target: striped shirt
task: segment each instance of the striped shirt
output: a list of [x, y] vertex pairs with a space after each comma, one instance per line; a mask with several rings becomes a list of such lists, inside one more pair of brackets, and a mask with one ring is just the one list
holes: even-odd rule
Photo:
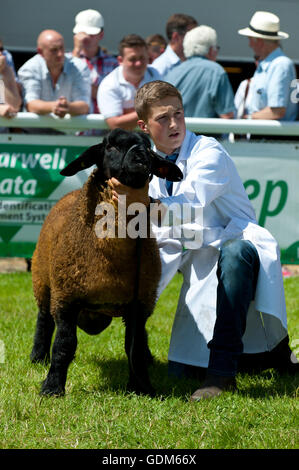
[[[90, 71], [91, 82], [93, 86], [99, 86], [104, 77], [110, 73], [118, 66], [118, 62], [115, 56], [109, 55], [105, 53], [99, 48], [98, 54], [90, 59], [85, 56], [81, 53], [80, 57], [87, 65]], [[99, 111], [96, 99], [92, 99], [92, 104], [91, 108], [90, 113], [99, 113]]]

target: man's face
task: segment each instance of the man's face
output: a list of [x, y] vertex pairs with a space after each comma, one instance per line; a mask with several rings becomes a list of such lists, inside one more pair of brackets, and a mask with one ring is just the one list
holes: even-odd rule
[[83, 48], [88, 50], [89, 49], [93, 49], [97, 47], [100, 41], [103, 37], [103, 31], [97, 34], [87, 34], [83, 32], [79, 33]]
[[64, 63], [64, 42], [62, 38], [53, 38], [46, 40], [42, 46], [39, 50], [40, 54], [42, 55], [46, 62], [49, 69], [57, 68], [58, 67], [62, 67]]
[[151, 63], [164, 52], [165, 48], [163, 46], [157, 45], [149, 45], [148, 47], [149, 63]]
[[255, 56], [260, 56], [261, 52], [261, 48], [263, 45], [263, 40], [262, 40], [259, 38], [248, 37], [249, 42], [249, 46], [253, 51]]
[[130, 78], [134, 78], [137, 80], [141, 80], [145, 73], [149, 59], [147, 49], [146, 47], [134, 47], [130, 48], [126, 46], [123, 50], [123, 56], [119, 56], [118, 59], [119, 63], [123, 66], [124, 76], [128, 76]]
[[170, 96], [161, 100], [152, 106], [149, 118], [146, 122], [140, 120], [138, 123], [139, 127], [145, 132], [151, 136], [158, 150], [169, 155], [176, 149], [181, 146], [185, 136], [186, 131], [183, 107], [178, 97]]

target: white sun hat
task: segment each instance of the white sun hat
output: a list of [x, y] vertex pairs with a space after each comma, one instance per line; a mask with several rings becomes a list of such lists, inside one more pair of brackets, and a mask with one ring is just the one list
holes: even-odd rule
[[75, 20], [75, 26], [73, 29], [73, 33], [76, 34], [82, 32], [93, 35], [100, 33], [104, 27], [104, 19], [98, 11], [90, 9], [88, 9], [80, 12], [76, 15]]
[[274, 14], [269, 12], [261, 11], [256, 11], [252, 17], [248, 28], [240, 29], [238, 32], [239, 34], [244, 36], [260, 38], [274, 40], [279, 40], [288, 38], [289, 34], [279, 31], [280, 27], [280, 19]]

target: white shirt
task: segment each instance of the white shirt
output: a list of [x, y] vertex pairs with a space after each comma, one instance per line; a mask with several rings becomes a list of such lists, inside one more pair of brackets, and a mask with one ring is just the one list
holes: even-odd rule
[[165, 50], [160, 56], [155, 59], [151, 65], [160, 73], [160, 75], [164, 77], [173, 67], [181, 63], [181, 61], [177, 54], [174, 52], [170, 45], [168, 45]]
[[[97, 102], [100, 113], [104, 115], [105, 119], [122, 115], [127, 110], [134, 108], [134, 99], [136, 94], [137, 88], [125, 79], [123, 73], [123, 66], [121, 65], [115, 69], [103, 79], [98, 89], [97, 96]], [[139, 88], [144, 84], [148, 82], [161, 79], [161, 78], [158, 72], [150, 66], [148, 66], [143, 78], [138, 87]]]
[[[176, 163], [183, 173], [184, 179], [180, 182], [173, 183], [173, 196], [168, 196], [164, 180], [154, 176], [150, 184], [150, 195], [154, 198], [160, 199], [163, 205], [169, 209], [171, 204], [178, 203], [177, 207], [173, 206], [171, 222], [181, 222], [181, 228], [188, 229], [180, 237], [180, 231], [168, 236], [167, 227], [153, 227], [158, 242], [162, 264], [162, 274], [159, 290], [161, 292], [179, 269], [184, 276], [184, 280], [173, 327], [169, 353], [170, 360], [198, 366], [207, 367], [209, 356], [207, 344], [212, 338], [216, 315], [216, 303], [217, 279], [216, 272], [219, 250], [225, 241], [232, 239], [249, 239], [256, 247], [260, 260], [260, 266], [255, 299], [248, 312], [246, 330], [243, 338], [244, 352], [255, 353], [273, 349], [287, 334], [286, 310], [279, 250], [276, 241], [268, 231], [257, 224], [254, 211], [232, 160], [220, 144], [213, 138], [196, 135], [187, 131]], [[197, 218], [190, 222], [190, 218], [182, 215], [182, 203], [198, 209]], [[192, 232], [200, 234], [190, 241]]]

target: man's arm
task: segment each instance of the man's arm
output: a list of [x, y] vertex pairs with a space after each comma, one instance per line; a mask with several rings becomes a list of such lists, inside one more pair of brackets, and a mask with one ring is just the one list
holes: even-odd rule
[[0, 115], [1, 117], [10, 118], [14, 117], [17, 113], [17, 109], [8, 104], [0, 104]]
[[9, 105], [15, 109], [15, 111], [18, 111], [20, 107], [22, 102], [18, 86], [16, 82], [14, 73], [12, 68], [6, 64], [6, 60], [4, 55], [0, 55], [0, 73], [2, 77], [4, 85], [4, 92], [5, 104]]
[[46, 101], [37, 99], [35, 100], [30, 101], [26, 104], [26, 108], [28, 112], [30, 112], [42, 115], [47, 114], [54, 112], [54, 109], [58, 102], [54, 101]]
[[220, 118], [225, 119], [233, 119], [234, 117], [234, 113], [232, 112], [231, 112], [224, 114], [220, 114]]
[[283, 118], [286, 112], [286, 108], [284, 107], [270, 107], [268, 106], [261, 110], [254, 113], [252, 113], [251, 118], [254, 119], [277, 120], [279, 120]]
[[27, 111], [42, 115], [52, 113], [60, 117], [64, 117], [66, 114], [75, 115], [87, 114], [89, 110], [88, 104], [84, 101], [80, 101], [68, 102], [65, 97], [61, 97], [56, 101], [33, 100], [26, 104]]
[[89, 110], [89, 105], [84, 101], [75, 101], [73, 102], [69, 102], [69, 105], [68, 110], [69, 114], [73, 116], [77, 115], [88, 114]]
[[106, 119], [106, 121], [110, 129], [119, 128], [117, 127], [127, 130], [134, 130], [137, 126], [137, 121], [138, 119], [137, 114], [135, 110], [130, 110], [130, 111], [118, 116], [111, 117]]

